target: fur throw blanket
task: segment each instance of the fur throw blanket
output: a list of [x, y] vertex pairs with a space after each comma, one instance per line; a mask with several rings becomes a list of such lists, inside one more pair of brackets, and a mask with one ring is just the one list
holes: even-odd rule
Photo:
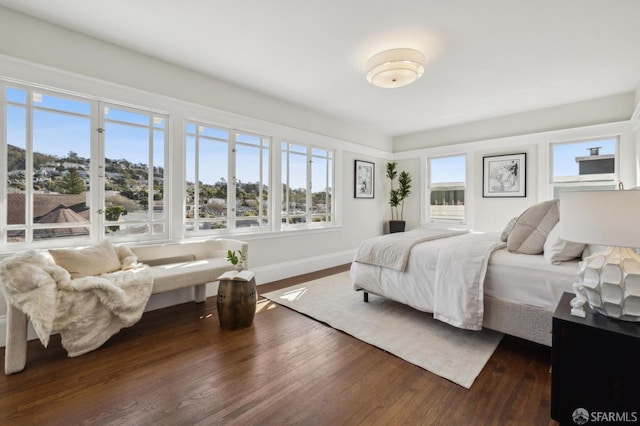
[[153, 282], [150, 266], [137, 263], [135, 256], [128, 248], [124, 247], [118, 249], [118, 255], [121, 261], [121, 270], [99, 275], [72, 279], [67, 271], [54, 263], [53, 258], [45, 252], [29, 251], [17, 254], [0, 262], [0, 284], [8, 301], [28, 316], [42, 344], [47, 347], [50, 335], [54, 330], [60, 333], [63, 346], [71, 357], [81, 355], [99, 347], [122, 328], [135, 324], [141, 317], [152, 290]]

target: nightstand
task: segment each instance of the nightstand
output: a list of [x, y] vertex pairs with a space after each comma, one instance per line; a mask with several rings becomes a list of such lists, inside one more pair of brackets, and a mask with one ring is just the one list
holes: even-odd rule
[[577, 416], [581, 413], [586, 416], [590, 424], [640, 424], [640, 324], [612, 319], [596, 312], [585, 303], [586, 318], [571, 316], [570, 300], [575, 296], [570, 293], [564, 293], [553, 316], [552, 337], [552, 368], [551, 417], [563, 424], [583, 424]]

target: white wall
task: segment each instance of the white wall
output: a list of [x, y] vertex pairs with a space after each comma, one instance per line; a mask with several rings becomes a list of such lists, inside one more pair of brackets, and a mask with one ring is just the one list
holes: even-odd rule
[[[424, 159], [429, 156], [437, 156], [459, 154], [466, 154], [467, 158], [466, 218], [468, 227], [480, 231], [501, 231], [511, 218], [517, 216], [530, 206], [538, 202], [552, 198], [550, 182], [548, 153], [550, 143], [563, 142], [620, 135], [620, 178], [627, 188], [638, 185], [637, 156], [640, 140], [634, 132], [633, 123], [629, 120], [619, 122], [600, 124], [568, 129], [477, 141], [397, 153], [395, 157], [399, 159], [402, 166], [421, 176], [421, 182], [425, 181], [426, 168]], [[526, 186], [526, 198], [482, 198], [482, 172], [483, 157], [490, 155], [520, 153], [524, 151], [527, 155]], [[421, 190], [418, 197], [412, 200], [410, 210], [405, 212], [406, 220], [414, 227], [423, 222], [427, 202], [425, 191]]]
[[481, 141], [557, 130], [577, 128], [587, 126], [629, 120], [634, 109], [634, 92], [629, 92], [622, 94], [544, 109], [526, 112], [464, 124], [429, 130], [401, 136], [394, 138], [394, 152], [400, 152], [432, 147], [461, 144], [467, 142]]

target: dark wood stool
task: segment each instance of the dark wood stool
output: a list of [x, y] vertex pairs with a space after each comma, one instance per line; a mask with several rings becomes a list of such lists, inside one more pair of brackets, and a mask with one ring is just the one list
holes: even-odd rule
[[217, 309], [221, 328], [233, 330], [249, 327], [252, 323], [255, 315], [257, 299], [257, 294], [255, 278], [252, 278], [248, 281], [221, 279], [219, 285], [217, 299]]

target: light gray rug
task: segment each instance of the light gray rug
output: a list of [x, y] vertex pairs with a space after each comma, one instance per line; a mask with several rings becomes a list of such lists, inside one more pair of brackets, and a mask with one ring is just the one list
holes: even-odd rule
[[290, 308], [347, 333], [358, 339], [382, 349], [466, 388], [470, 387], [500, 342], [502, 334], [491, 330], [475, 331], [462, 330], [433, 319], [431, 314], [422, 312], [401, 304], [370, 294], [369, 303], [363, 302], [363, 294], [353, 290], [349, 282], [348, 271], [261, 295], [273, 301]]

